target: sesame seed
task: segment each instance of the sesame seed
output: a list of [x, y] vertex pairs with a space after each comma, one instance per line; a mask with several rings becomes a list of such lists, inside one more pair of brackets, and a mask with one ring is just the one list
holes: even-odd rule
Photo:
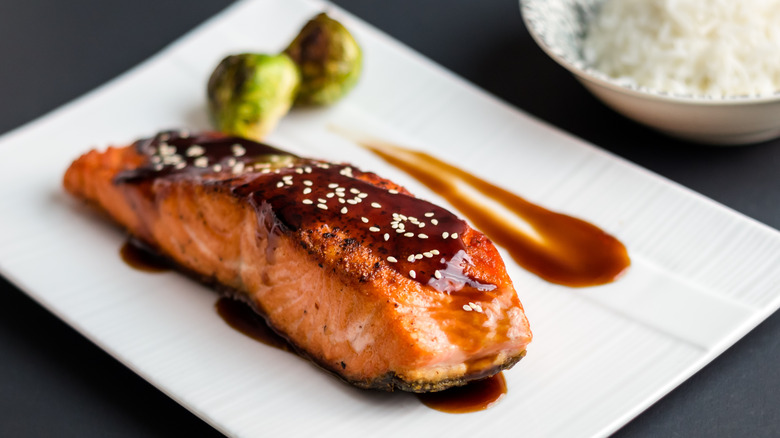
[[208, 158], [204, 157], [199, 157], [194, 160], [193, 164], [197, 167], [201, 168], [205, 168], [208, 164]]
[[428, 212], [423, 215], [426, 217], [433, 217], [434, 215], [434, 213], [432, 212]]
[[359, 194], [360, 192], [361, 191], [355, 188], [351, 188], [350, 191], [351, 193], [355, 194]]
[[306, 187], [305, 189], [304, 187], [303, 194], [308, 194], [312, 192], [312, 189], [310, 187]]
[[358, 203], [358, 202], [354, 200], [348, 200], [346, 201], [348, 204], [355, 205]]
[[414, 262], [415, 260], [415, 256], [413, 255], [409, 255], [407, 259], [410, 262]]
[[330, 192], [326, 194], [326, 197], [328, 198], [332, 198], [336, 195], [332, 192]]
[[309, 187], [313, 185], [312, 181], [308, 180], [304, 180], [303, 183], [304, 185], [309, 186]]
[[198, 145], [192, 145], [187, 149], [185, 153], [187, 157], [197, 157], [202, 155], [205, 153], [205, 149], [202, 146]]
[[186, 162], [180, 162], [175, 165], [175, 169], [184, 169], [182, 168], [186, 167]]
[[296, 174], [302, 174], [304, 173], [303, 169], [299, 168], [296, 168], [295, 171]]
[[318, 202], [321, 203], [327, 203], [327, 200], [322, 198], [318, 198]]
[[305, 173], [310, 173], [312, 172], [312, 168], [308, 166], [307, 165], [304, 169]]
[[430, 251], [433, 255], [438, 255], [440, 254], [439, 250], [435, 249], [434, 249]]
[[222, 168], [221, 164], [214, 164], [212, 167], [213, 171], [215, 172], [219, 172], [223, 169]]
[[342, 192], [337, 191], [336, 194], [337, 197], [342, 198], [346, 195]]
[[282, 180], [287, 181], [292, 181], [293, 177], [292, 175], [284, 175], [282, 178]]
[[429, 238], [428, 237], [426, 234], [420, 233], [419, 235], [418, 233], [418, 238], [425, 239]]
[[277, 188], [280, 188], [284, 186], [285, 185], [283, 181], [279, 181], [276, 185]]
[[458, 233], [452, 233], [451, 238], [453, 239], [457, 239], [458, 237]]
[[347, 214], [348, 212], [348, 211], [347, 207], [342, 207], [341, 211], [340, 209], [341, 214]]
[[245, 166], [243, 162], [239, 162], [233, 167], [232, 172], [233, 174], [237, 174], [242, 172], [243, 171]]
[[414, 279], [416, 278], [416, 274], [414, 270], [410, 270], [409, 273], [410, 277]]
[[411, 232], [408, 232], [404, 233], [404, 236], [407, 237], [413, 237], [414, 235], [415, 234]]
[[374, 208], [381, 208], [381, 204], [380, 204], [376, 202], [372, 202], [371, 205]]
[[434, 277], [438, 279], [441, 279], [442, 277], [442, 275], [440, 271], [438, 270], [437, 269], [434, 273]]
[[236, 163], [237, 162], [235, 158], [231, 157], [226, 160], [227, 167], [233, 167]]
[[372, 226], [372, 227], [369, 228], [369, 231], [374, 232], [379, 232], [380, 230], [380, 228]]
[[408, 220], [408, 217], [402, 214], [397, 215], [403, 220], [405, 221]]
[[421, 254], [417, 254], [414, 256], [416, 260], [419, 260], [423, 258], [423, 255]]
[[436, 225], [438, 225], [438, 220], [436, 219], [431, 219], [431, 223], [435, 226]]
[[361, 221], [365, 223], [367, 223], [370, 221], [365, 217], [361, 217]]
[[328, 183], [328, 188], [332, 188], [331, 189], [335, 188], [339, 186], [338, 183], [330, 183], [329, 185]]
[[398, 194], [399, 192], [397, 190], [391, 189], [387, 191], [389, 192], [387, 193], [394, 194]]
[[389, 240], [390, 236], [388, 233], [385, 233], [384, 236], [384, 240], [387, 241]]
[[265, 168], [263, 169], [262, 169], [261, 173], [266, 174], [271, 172], [271, 169], [269, 168]]
[[338, 186], [336, 187], [335, 187], [334, 191], [338, 193], [340, 192], [344, 192], [346, 189], [344, 187], [340, 187]]
[[433, 257], [433, 254], [430, 252], [423, 252], [422, 255], [427, 258], [429, 258]]
[[365, 198], [369, 195], [366, 193], [362, 192], [358, 194], [357, 193], [357, 197], [361, 198]]
[[388, 256], [387, 259], [388, 262], [395, 263], [397, 262], [397, 260], [396, 258], [392, 256]]
[[308, 205], [313, 204], [313, 201], [309, 199], [303, 199], [302, 202], [303, 204], [307, 204]]
[[321, 204], [317, 204], [317, 207], [321, 209], [326, 210], [328, 209], [326, 205], [319, 203]]
[[246, 151], [246, 149], [239, 144], [237, 143], [232, 145], [231, 149], [234, 156], [239, 157], [245, 155]]
[[399, 228], [398, 227], [395, 231], [398, 233], [403, 233], [404, 231], [403, 229]]
[[447, 239], [449, 237], [449, 233], [447, 232], [443, 232], [442, 234], [442, 238], [445, 239]]
[[426, 224], [425, 222], [420, 222], [417, 224], [419, 228], [423, 228]]
[[463, 310], [468, 311], [472, 311], [472, 309], [469, 305], [465, 304], [462, 306]]
[[172, 165], [178, 164], [179, 163], [183, 161], [183, 159], [181, 155], [175, 154], [173, 155], [163, 157], [163, 164]]

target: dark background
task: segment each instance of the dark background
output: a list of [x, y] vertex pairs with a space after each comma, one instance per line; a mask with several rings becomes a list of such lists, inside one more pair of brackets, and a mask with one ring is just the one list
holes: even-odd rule
[[[397, 0], [393, 1], [337, 0], [336, 4], [497, 97], [541, 119], [709, 197], [776, 229], [780, 228], [780, 140], [746, 147], [726, 148], [698, 146], [670, 139], [625, 119], [604, 107], [536, 47], [522, 24], [517, 0]], [[41, 436], [81, 437], [218, 436], [217, 432], [76, 333], [0, 277], [0, 436], [26, 437]], [[36, 118], [126, 71], [231, 3], [224, 0], [137, 0], [132, 2], [99, 0], [3, 0], [0, 4], [0, 132], [6, 132]], [[774, 437], [780, 435], [780, 316], [776, 313], [733, 347], [617, 433], [618, 437], [718, 437], [733, 436]], [[514, 434], [522, 435], [522, 423]]]

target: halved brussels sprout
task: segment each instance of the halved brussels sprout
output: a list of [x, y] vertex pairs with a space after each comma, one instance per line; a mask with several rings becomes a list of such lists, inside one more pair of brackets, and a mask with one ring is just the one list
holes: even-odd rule
[[300, 68], [302, 79], [295, 105], [326, 105], [334, 103], [348, 93], [356, 84], [360, 76], [362, 67], [362, 51], [355, 39], [342, 24], [321, 13], [307, 23], [285, 51]]
[[224, 132], [259, 141], [275, 127], [279, 121], [289, 110], [295, 99], [301, 80], [298, 67], [286, 54], [272, 55], [246, 53], [229, 56], [222, 60], [210, 77], [207, 89], [210, 111], [218, 129]]

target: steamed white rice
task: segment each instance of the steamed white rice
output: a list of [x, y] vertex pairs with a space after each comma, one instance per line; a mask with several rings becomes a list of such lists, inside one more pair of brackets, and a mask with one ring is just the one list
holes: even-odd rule
[[633, 83], [638, 86], [673, 94], [714, 96], [768, 95], [780, 91], [780, 0], [606, 0], [598, 16], [590, 25], [585, 38], [583, 50], [586, 61], [596, 69], [614, 78]]

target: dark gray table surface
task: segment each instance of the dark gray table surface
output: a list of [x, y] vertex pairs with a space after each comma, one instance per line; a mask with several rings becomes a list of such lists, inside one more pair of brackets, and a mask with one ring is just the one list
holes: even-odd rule
[[[535, 46], [523, 25], [516, 0], [399, 0], [393, 1], [339, 0], [335, 3], [493, 95], [541, 119], [698, 192], [776, 229], [780, 228], [780, 140], [739, 148], [716, 148], [693, 145], [670, 139], [629, 121], [605, 108]], [[60, 436], [77, 437], [218, 436], [216, 431], [107, 355], [0, 277], [0, 437]], [[132, 2], [97, 0], [5, 0], [0, 3], [0, 133], [8, 131], [34, 119], [126, 71], [231, 3], [226, 0], [137, 0]], [[620, 437], [663, 436], [733, 436], [780, 437], [780, 316], [776, 313], [734, 346], [618, 432]], [[522, 436], [522, 424], [508, 434]]]

